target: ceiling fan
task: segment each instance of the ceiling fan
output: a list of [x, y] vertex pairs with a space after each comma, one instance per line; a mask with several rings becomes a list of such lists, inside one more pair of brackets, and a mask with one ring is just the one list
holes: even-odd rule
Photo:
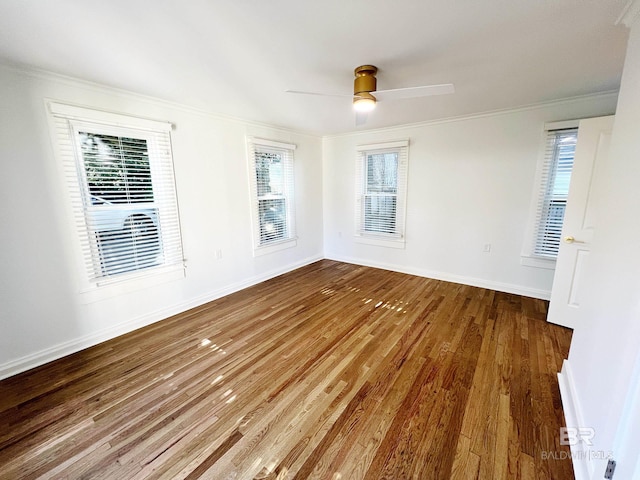
[[[354, 72], [355, 76], [354, 84], [353, 103], [354, 110], [356, 111], [356, 124], [361, 125], [365, 123], [367, 114], [375, 108], [377, 101], [383, 101], [437, 95], [449, 94], [455, 92], [454, 85], [450, 83], [446, 84], [430, 85], [413, 87], [382, 90], [377, 90], [377, 82], [376, 75], [378, 68], [372, 65], [363, 65], [356, 68]], [[286, 93], [326, 96], [351, 97], [351, 95], [345, 94], [335, 94], [311, 92], [294, 90], [287, 90]]]

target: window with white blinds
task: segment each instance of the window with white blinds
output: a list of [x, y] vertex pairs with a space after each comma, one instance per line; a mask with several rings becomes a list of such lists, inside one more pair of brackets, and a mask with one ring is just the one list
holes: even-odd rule
[[404, 230], [407, 177], [408, 151], [408, 141], [402, 141], [379, 144], [359, 146], [357, 150], [356, 177], [356, 235], [366, 242], [387, 246], [400, 247], [404, 245]]
[[252, 211], [254, 238], [254, 250], [257, 255], [284, 248], [294, 246], [296, 242], [295, 231], [294, 190], [294, 155], [295, 145], [255, 138], [249, 138], [248, 143], [250, 175], [251, 179]]
[[577, 127], [573, 128], [553, 129], [547, 130], [543, 163], [538, 185], [537, 200], [535, 207], [535, 223], [532, 254], [534, 256], [552, 259], [556, 259], [559, 248], [572, 171], [577, 140], [578, 131]]
[[82, 258], [90, 284], [101, 285], [130, 278], [144, 276], [176, 267], [182, 268], [183, 258], [170, 139], [171, 124], [97, 111], [63, 104], [50, 103], [49, 107], [53, 117], [54, 137], [63, 165], [67, 187], [71, 200], [75, 226], [79, 235]]

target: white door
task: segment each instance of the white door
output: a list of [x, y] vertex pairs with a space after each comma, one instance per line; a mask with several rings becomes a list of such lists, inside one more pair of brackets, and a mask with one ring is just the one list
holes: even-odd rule
[[607, 116], [581, 120], [579, 123], [578, 136], [562, 232], [562, 237], [558, 254], [547, 321], [570, 328], [575, 328], [579, 322], [585, 271], [587, 267], [590, 251], [590, 247], [596, 224], [595, 211], [600, 195], [598, 185], [602, 184], [600, 179], [607, 156], [614, 116]]
[[[637, 407], [640, 405], [640, 355], [636, 360], [634, 370], [631, 377], [630, 386], [628, 390], [624, 408], [618, 425], [618, 429], [615, 436], [611, 453], [613, 459], [617, 460], [618, 465], [616, 466], [614, 478], [636, 480], [640, 480], [640, 408]], [[606, 463], [601, 461], [600, 470], [602, 471]]]

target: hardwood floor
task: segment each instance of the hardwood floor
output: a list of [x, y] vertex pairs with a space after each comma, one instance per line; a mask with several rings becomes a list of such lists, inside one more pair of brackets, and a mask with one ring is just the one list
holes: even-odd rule
[[556, 376], [567, 353], [572, 331], [545, 323], [546, 302], [502, 293], [326, 260], [311, 265], [44, 366], [0, 382], [0, 478], [223, 479], [503, 479], [573, 479], [569, 448], [559, 444], [559, 429], [564, 423]]

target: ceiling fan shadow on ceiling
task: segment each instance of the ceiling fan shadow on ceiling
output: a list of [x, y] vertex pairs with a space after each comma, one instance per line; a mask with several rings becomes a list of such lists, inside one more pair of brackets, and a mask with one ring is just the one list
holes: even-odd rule
[[[359, 126], [365, 124], [369, 112], [374, 111], [377, 101], [384, 101], [437, 95], [450, 94], [455, 92], [454, 85], [450, 83], [446, 84], [430, 85], [383, 90], [377, 90], [377, 82], [376, 75], [378, 68], [372, 65], [363, 65], [356, 68], [354, 72], [355, 76], [354, 84], [353, 103], [354, 110], [356, 114], [356, 125]], [[352, 97], [348, 94], [337, 94], [313, 92], [294, 90], [286, 90], [287, 93], [321, 96], [344, 97]]]

